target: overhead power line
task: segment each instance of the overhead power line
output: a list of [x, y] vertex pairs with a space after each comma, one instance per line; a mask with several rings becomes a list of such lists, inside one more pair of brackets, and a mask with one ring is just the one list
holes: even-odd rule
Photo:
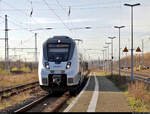
[[46, 1], [47, 0], [43, 0], [43, 1], [49, 9], [50, 10], [52, 11], [54, 15], [58, 18], [65, 27], [73, 34], [69, 27], [65, 24], [59, 15], [57, 15], [57, 14], [50, 6]]
[[64, 7], [62, 6], [58, 0], [56, 0], [57, 3], [66, 14], [66, 11]]
[[[68, 9], [66, 10], [61, 4], [58, 0], [56, 0], [57, 3], [60, 8], [64, 11], [65, 15], [67, 14], [68, 20], [68, 29], [69, 27], [69, 22], [71, 11], [71, 6], [69, 6], [69, 11]], [[70, 20], [71, 28], [73, 28], [74, 28], [72, 22]], [[76, 35], [75, 31], [71, 31], [74, 32]], [[75, 34], [74, 38], [76, 36]], [[71, 30], [73, 29], [69, 29]], [[67, 12], [67, 10], [68, 10], [68, 11]]]
[[[28, 14], [24, 11], [29, 10], [30, 10], [30, 12], [33, 8], [32, 5], [30, 9], [27, 9], [21, 10], [11, 5], [5, 1], [2, 1], [2, 3], [3, 3], [9, 7], [13, 9], [9, 9], [12, 10], [20, 12], [20, 14], [25, 14], [27, 18], [28, 17], [29, 17], [33, 20], [31, 21], [35, 21], [33, 22], [41, 26], [42, 29], [44, 27], [34, 19], [33, 16], [31, 18], [30, 16], [31, 12], [30, 13], [30, 14]], [[23, 23], [25, 25], [25, 23], [20, 22], [21, 27]], [[17, 25], [19, 25], [18, 22], [18, 20], [16, 20]], [[28, 0], [30, 3], [31, 5], [31, 2], [32, 1]], [[48, 34], [48, 32], [44, 30], [47, 34]], [[31, 33], [35, 33], [31, 31], [30, 31]], [[26, 24], [27, 27], [29, 25], [27, 24]], [[15, 20], [14, 18], [13, 20]], [[24, 26], [23, 28], [25, 28]], [[28, 31], [30, 30], [26, 30]], [[33, 12], [32, 11], [32, 13], [33, 13]], [[21, 15], [21, 17], [22, 17], [22, 16]], [[12, 17], [11, 16], [11, 18], [12, 18]], [[10, 20], [9, 19], [9, 21], [10, 21]]]

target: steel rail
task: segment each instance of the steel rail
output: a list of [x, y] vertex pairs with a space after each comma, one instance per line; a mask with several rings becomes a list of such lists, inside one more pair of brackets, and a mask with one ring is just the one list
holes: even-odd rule
[[[67, 101], [70, 97], [68, 90], [67, 92], [66, 92], [60, 97], [55, 101], [53, 102], [55, 103], [50, 103], [52, 104], [48, 106], [49, 108], [49, 110], [47, 111], [52, 112], [57, 112]], [[27, 112], [29, 110], [33, 110], [31, 109], [37, 106], [35, 105], [42, 103], [43, 101], [48, 99], [49, 97], [48, 93], [47, 95], [43, 96], [40, 98], [32, 102], [31, 103], [24, 106], [14, 111], [15, 113], [18, 112]]]
[[23, 84], [11, 87], [6, 88], [0, 91], [0, 97], [1, 99], [6, 98], [7, 98], [18, 93], [26, 90], [31, 89], [38, 86], [39, 84], [39, 82], [37, 81], [35, 82], [30, 83], [26, 84]]
[[[150, 81], [149, 81], [150, 78], [149, 78], [150, 76], [145, 76], [141, 74], [137, 74], [134, 72], [134, 75], [135, 75], [135, 80], [144, 80], [144, 82], [146, 82], [146, 83], [150, 84]], [[130, 77], [130, 72], [129, 71], [120, 71], [123, 73], [129, 78]], [[115, 72], [116, 74], [118, 74], [118, 72]], [[126, 73], [126, 74], [125, 73]], [[122, 74], [123, 75], [123, 74]]]
[[18, 109], [13, 112], [24, 112], [30, 109], [37, 104], [41, 102], [48, 97], [48, 95], [44, 95], [46, 96], [43, 96], [36, 100]]

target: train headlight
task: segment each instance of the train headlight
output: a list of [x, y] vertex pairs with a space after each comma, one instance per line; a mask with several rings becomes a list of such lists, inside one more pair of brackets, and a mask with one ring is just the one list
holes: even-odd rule
[[45, 67], [46, 69], [50, 69], [49, 63], [47, 62], [45, 62]]
[[66, 69], [69, 69], [71, 66], [71, 62], [68, 62], [66, 66]]

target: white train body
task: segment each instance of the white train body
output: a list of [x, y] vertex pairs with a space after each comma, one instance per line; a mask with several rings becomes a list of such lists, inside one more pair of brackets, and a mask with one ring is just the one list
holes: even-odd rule
[[78, 51], [78, 48], [74, 40], [68, 37], [64, 36], [55, 36], [52, 38], [50, 38], [43, 43], [40, 54], [39, 65], [38, 69], [39, 83], [41, 87], [41, 88], [47, 91], [59, 91], [67, 89], [72, 89], [76, 86], [80, 84], [83, 80], [85, 75], [84, 73], [84, 71], [88, 69], [82, 68], [86, 65], [83, 65], [83, 61], [82, 57], [79, 57], [80, 55]]

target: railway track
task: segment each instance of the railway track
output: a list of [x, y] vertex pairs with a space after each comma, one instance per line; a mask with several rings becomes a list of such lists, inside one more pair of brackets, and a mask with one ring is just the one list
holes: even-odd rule
[[[20, 104], [18, 103], [13, 106], [11, 106], [5, 109], [2, 109], [2, 111], [11, 112], [56, 112], [60, 109], [64, 109], [62, 107], [66, 106], [66, 104], [65, 104], [68, 99], [71, 98], [71, 97], [68, 91], [63, 94], [58, 93], [56, 94], [51, 93], [53, 94], [48, 94], [44, 92], [39, 93], [41, 94], [36, 95], [37, 97], [32, 98], [22, 102]], [[39, 82], [37, 81], [32, 83], [19, 85], [12, 87], [4, 89], [1, 91], [0, 92], [0, 96], [3, 100], [3, 98], [7, 98], [14, 95], [20, 93], [18, 92], [23, 92], [23, 91], [31, 89], [39, 86]], [[86, 83], [88, 78], [86, 78], [82, 86], [78, 90], [76, 96], [79, 93]], [[87, 75], [91, 72], [89, 70], [86, 75]], [[8, 95], [3, 95], [6, 94]]]
[[[150, 78], [150, 74], [148, 73], [141, 72], [137, 71], [134, 71], [134, 75], [137, 75], [139, 77], [144, 78], [147, 79], [145, 78]], [[131, 72], [132, 71], [127, 71], [121, 70], [121, 73], [125, 73], [130, 74]], [[118, 73], [118, 69], [116, 69], [115, 72]]]
[[4, 89], [0, 91], [0, 100], [5, 99], [3, 98], [7, 98], [14, 95], [24, 91], [27, 90], [34, 88], [38, 86], [39, 86], [39, 82], [37, 81], [35, 82], [30, 83], [26, 84], [23, 84], [11, 87], [7, 88]]
[[[68, 100], [70, 97], [71, 99], [71, 94], [70, 96], [69, 91], [65, 92], [65, 93], [61, 95], [60, 93], [48, 94], [43, 95], [43, 96], [36, 100], [18, 109], [14, 110], [14, 112], [58, 112], [64, 105]], [[82, 89], [85, 85], [88, 79], [89, 78], [87, 78], [78, 90], [76, 95], [79, 94]], [[87, 75], [89, 73], [88, 71]]]
[[38, 99], [32, 102], [31, 103], [24, 106], [16, 110], [13, 111], [16, 112], [57, 112], [59, 109], [60, 108], [62, 107], [65, 102], [66, 104], [66, 102], [70, 97], [68, 90], [67, 92], [66, 92], [62, 95], [61, 96], [57, 95], [52, 95], [46, 94]]
[[[140, 73], [134, 72], [134, 76], [138, 79], [150, 80], [148, 79], [150, 79], [150, 75], [148, 75], [144, 73]], [[122, 73], [130, 75], [131, 72], [127, 71], [121, 71]]]
[[[134, 76], [136, 80], [144, 80], [145, 82], [150, 84], [150, 75], [149, 75], [146, 73], [134, 71]], [[121, 69], [121, 75], [124, 75], [130, 77], [131, 74], [130, 73], [132, 72], [128, 71], [122, 71]], [[115, 73], [118, 74], [118, 71], [115, 70]]]
[[[148, 73], [134, 71], [134, 75], [137, 75], [138, 77], [145, 78], [150, 78], [150, 74], [146, 74]], [[132, 73], [129, 71], [122, 71], [121, 69], [121, 72], [128, 73]]]

